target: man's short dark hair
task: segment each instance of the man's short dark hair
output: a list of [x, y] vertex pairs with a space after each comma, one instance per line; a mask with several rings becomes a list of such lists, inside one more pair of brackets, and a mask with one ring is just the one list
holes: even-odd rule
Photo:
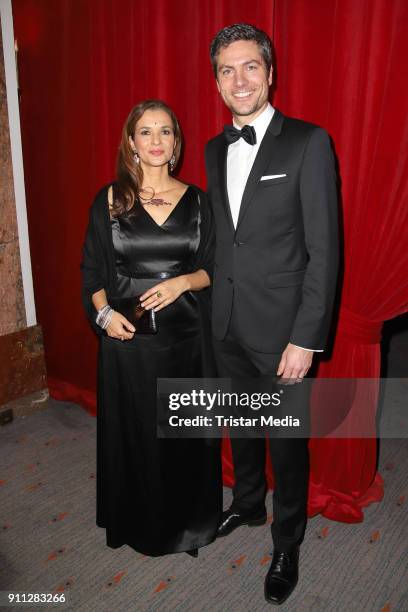
[[218, 32], [212, 41], [210, 47], [210, 56], [215, 76], [217, 79], [217, 59], [220, 49], [224, 47], [228, 47], [231, 43], [242, 40], [247, 41], [252, 41], [256, 42], [264, 60], [267, 73], [269, 73], [272, 63], [272, 47], [270, 39], [266, 33], [252, 25], [245, 23], [238, 23], [224, 28]]

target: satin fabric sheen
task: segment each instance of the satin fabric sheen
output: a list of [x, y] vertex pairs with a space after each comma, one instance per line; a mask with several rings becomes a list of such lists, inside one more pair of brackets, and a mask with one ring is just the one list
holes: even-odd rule
[[[156, 439], [156, 378], [161, 377], [201, 377], [201, 353], [198, 309], [195, 297], [190, 293], [185, 293], [175, 302], [157, 313], [158, 334], [152, 336], [135, 334], [132, 340], [122, 342], [107, 336], [102, 336], [99, 358], [97, 449], [97, 525], [106, 528], [107, 545], [114, 548], [127, 544], [141, 553], [153, 556], [188, 550], [206, 545], [214, 539], [221, 513], [221, 467], [219, 449], [203, 440]], [[132, 214], [112, 221], [112, 234], [118, 272], [118, 297], [128, 297], [139, 294], [162, 281], [139, 276], [162, 272], [170, 272], [175, 275], [189, 271], [200, 241], [199, 220], [200, 210], [194, 191], [189, 187], [165, 223], [160, 227], [143, 208], [137, 204]]]
[[[408, 300], [406, 235], [408, 230], [408, 171], [406, 160], [408, 132], [404, 127], [408, 102], [408, 81], [401, 58], [408, 56], [408, 3], [404, 0], [374, 0], [368, 2], [316, 0], [312, 2], [276, 0], [205, 2], [157, 0], [153, 3], [131, 0], [113, 1], [61, 2], [13, 0], [14, 31], [18, 44], [18, 68], [21, 91], [20, 109], [30, 245], [37, 316], [43, 330], [49, 390], [54, 398], [77, 402], [95, 415], [95, 377], [97, 342], [84, 315], [78, 296], [80, 291], [79, 263], [89, 202], [98, 186], [111, 180], [122, 125], [132, 105], [150, 96], [168, 101], [178, 115], [186, 141], [180, 172], [185, 180], [205, 186], [204, 144], [232, 120], [215, 87], [207, 49], [214, 34], [226, 24], [250, 22], [265, 30], [274, 41], [278, 70], [272, 102], [287, 115], [316, 123], [328, 131], [334, 142], [341, 178], [345, 276], [341, 296], [342, 306], [370, 322], [382, 322], [406, 311]], [[310, 511], [338, 521], [362, 521], [364, 504], [382, 499], [382, 484], [377, 469], [377, 439], [347, 440], [315, 440], [311, 445]], [[320, 377], [377, 377], [380, 371], [380, 343], [368, 344], [334, 329], [334, 350], [324, 354]], [[225, 485], [233, 483], [233, 468], [227, 439], [223, 459]], [[273, 486], [273, 475], [268, 465], [269, 486]], [[177, 36], [181, 22], [189, 25]]]
[[[162, 226], [158, 225], [143, 206], [136, 205], [130, 214], [112, 221], [112, 235], [116, 257], [118, 293], [117, 297], [131, 297], [141, 295], [148, 289], [160, 283], [160, 279], [147, 277], [167, 271], [172, 277], [190, 272], [192, 259], [197, 251], [200, 239], [199, 224], [200, 210], [196, 203], [191, 187], [189, 187]], [[199, 322], [196, 299], [193, 292], [184, 292], [176, 302], [156, 313], [156, 320], [160, 333], [156, 340], [150, 338], [149, 342], [161, 345], [165, 335], [168, 343], [184, 338], [195, 336], [199, 333]], [[133, 342], [140, 343], [143, 339], [135, 336]], [[180, 376], [185, 376], [181, 369]], [[194, 208], [196, 213], [191, 215]], [[143, 278], [144, 272], [147, 278]]]

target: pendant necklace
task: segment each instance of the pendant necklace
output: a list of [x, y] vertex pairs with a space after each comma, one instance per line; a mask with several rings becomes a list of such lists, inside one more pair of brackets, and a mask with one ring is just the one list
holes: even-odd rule
[[[141, 188], [139, 192], [139, 197], [143, 206], [148, 205], [152, 205], [156, 206], [167, 205], [172, 206], [172, 202], [168, 202], [161, 198], [155, 198], [155, 192], [153, 188], [149, 187], [145, 188]], [[141, 193], [149, 193], [151, 190], [152, 194], [146, 198], [141, 195]]]

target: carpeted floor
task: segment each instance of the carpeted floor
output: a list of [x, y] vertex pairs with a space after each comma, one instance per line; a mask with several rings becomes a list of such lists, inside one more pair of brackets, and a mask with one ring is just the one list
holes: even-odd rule
[[[96, 421], [78, 406], [50, 400], [47, 409], [27, 417], [20, 417], [0, 429], [0, 591], [51, 592], [58, 590], [65, 593], [68, 602], [59, 609], [81, 611], [183, 611], [244, 612], [271, 609], [263, 600], [263, 580], [270, 561], [271, 543], [268, 525], [251, 530], [245, 527], [201, 550], [198, 560], [183, 554], [157, 558], [144, 557], [128, 547], [113, 550], [106, 547], [104, 531], [95, 526], [95, 445]], [[385, 500], [366, 509], [364, 523], [350, 525], [337, 523], [318, 517], [310, 520], [301, 554], [301, 576], [297, 589], [280, 611], [408, 612], [408, 439], [382, 440], [380, 469], [385, 481]], [[47, 610], [39, 605], [24, 608], [31, 610]], [[225, 489], [225, 506], [230, 498], [230, 491]]]

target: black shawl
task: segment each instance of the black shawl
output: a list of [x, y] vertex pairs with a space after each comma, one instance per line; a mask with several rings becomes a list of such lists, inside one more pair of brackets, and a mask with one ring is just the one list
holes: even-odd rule
[[[108, 192], [110, 184], [105, 186], [98, 192], [90, 209], [89, 218], [83, 249], [81, 266], [82, 278], [82, 300], [86, 313], [95, 332], [99, 335], [107, 333], [96, 324], [96, 311], [92, 302], [92, 295], [101, 289], [105, 289], [108, 301], [117, 291], [115, 259], [108, 203]], [[191, 272], [204, 269], [212, 280], [215, 242], [214, 227], [211, 210], [208, 201], [204, 192], [196, 186], [192, 186], [196, 192], [200, 207], [200, 217], [199, 221], [200, 241]], [[203, 377], [216, 377], [215, 365], [211, 347], [210, 313], [211, 299], [210, 287], [203, 290], [195, 292], [199, 309], [203, 359]]]

